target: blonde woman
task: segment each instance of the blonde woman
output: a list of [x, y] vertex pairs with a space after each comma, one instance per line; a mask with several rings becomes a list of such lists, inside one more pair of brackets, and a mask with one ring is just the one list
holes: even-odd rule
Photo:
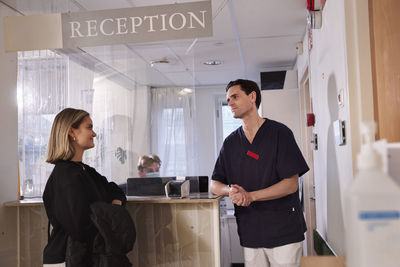
[[90, 218], [90, 205], [95, 202], [102, 201], [118, 205], [125, 205], [126, 197], [116, 184], [108, 181], [93, 168], [83, 163], [82, 159], [84, 151], [94, 147], [94, 139], [97, 135], [93, 130], [93, 124], [88, 112], [82, 110], [66, 108], [56, 116], [52, 126], [48, 147], [47, 162], [55, 165], [46, 185], [43, 197], [44, 204], [49, 221], [53, 227], [43, 254], [43, 260], [44, 266], [65, 266], [66, 261], [68, 266], [93, 266], [91, 254], [95, 236], [98, 232]]

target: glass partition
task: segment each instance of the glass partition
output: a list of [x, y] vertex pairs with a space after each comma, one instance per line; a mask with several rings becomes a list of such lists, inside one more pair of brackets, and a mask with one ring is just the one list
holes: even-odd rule
[[74, 50], [38, 51], [18, 52], [18, 89], [20, 178], [21, 194], [25, 197], [34, 197], [41, 196], [53, 165], [45, 163], [48, 140], [52, 123], [56, 114], [66, 107], [84, 109], [90, 113], [97, 135], [94, 148], [85, 152], [83, 160], [109, 179], [118, 183], [126, 182], [127, 177], [138, 177], [137, 162], [141, 155], [154, 153], [160, 157], [163, 163], [160, 171], [162, 176], [189, 175], [196, 175], [195, 130], [194, 120], [196, 115], [194, 77], [193, 51], [188, 50], [193, 40], [183, 40], [174, 42], [92, 47], [88, 47]]

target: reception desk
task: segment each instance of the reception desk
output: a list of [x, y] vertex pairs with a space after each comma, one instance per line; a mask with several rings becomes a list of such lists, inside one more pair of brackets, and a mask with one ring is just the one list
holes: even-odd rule
[[[133, 250], [127, 255], [133, 266], [145, 267], [149, 266], [166, 267], [181, 267], [220, 266], [219, 197], [206, 193], [192, 194], [188, 198], [174, 199], [161, 196], [135, 197], [129, 197], [126, 207], [136, 224], [137, 238]], [[44, 207], [41, 199], [8, 202], [3, 205], [17, 208], [18, 240], [18, 256], [19, 266], [42, 266], [42, 252], [47, 240], [47, 226], [48, 222]]]

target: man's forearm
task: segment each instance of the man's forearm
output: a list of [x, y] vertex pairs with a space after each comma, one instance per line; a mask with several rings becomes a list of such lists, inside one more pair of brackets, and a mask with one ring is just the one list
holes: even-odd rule
[[249, 192], [250, 193], [250, 197], [252, 201], [260, 201], [277, 199], [293, 193], [297, 191], [298, 187], [298, 176], [297, 174], [289, 178], [284, 179], [281, 181], [267, 188], [255, 191]]
[[229, 189], [230, 189], [228, 185], [222, 183], [214, 180], [211, 180], [210, 189], [211, 193], [216, 194], [214, 195], [227, 196], [229, 195]]

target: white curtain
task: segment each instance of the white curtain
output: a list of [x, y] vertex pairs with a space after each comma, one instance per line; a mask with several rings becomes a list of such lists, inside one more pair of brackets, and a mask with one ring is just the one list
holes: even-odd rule
[[183, 176], [198, 175], [198, 157], [196, 152], [195, 107], [194, 90], [178, 88], [151, 88], [152, 97], [151, 129], [152, 153], [157, 154], [160, 158], [162, 162], [161, 171], [161, 176], [174, 176], [178, 175]]

